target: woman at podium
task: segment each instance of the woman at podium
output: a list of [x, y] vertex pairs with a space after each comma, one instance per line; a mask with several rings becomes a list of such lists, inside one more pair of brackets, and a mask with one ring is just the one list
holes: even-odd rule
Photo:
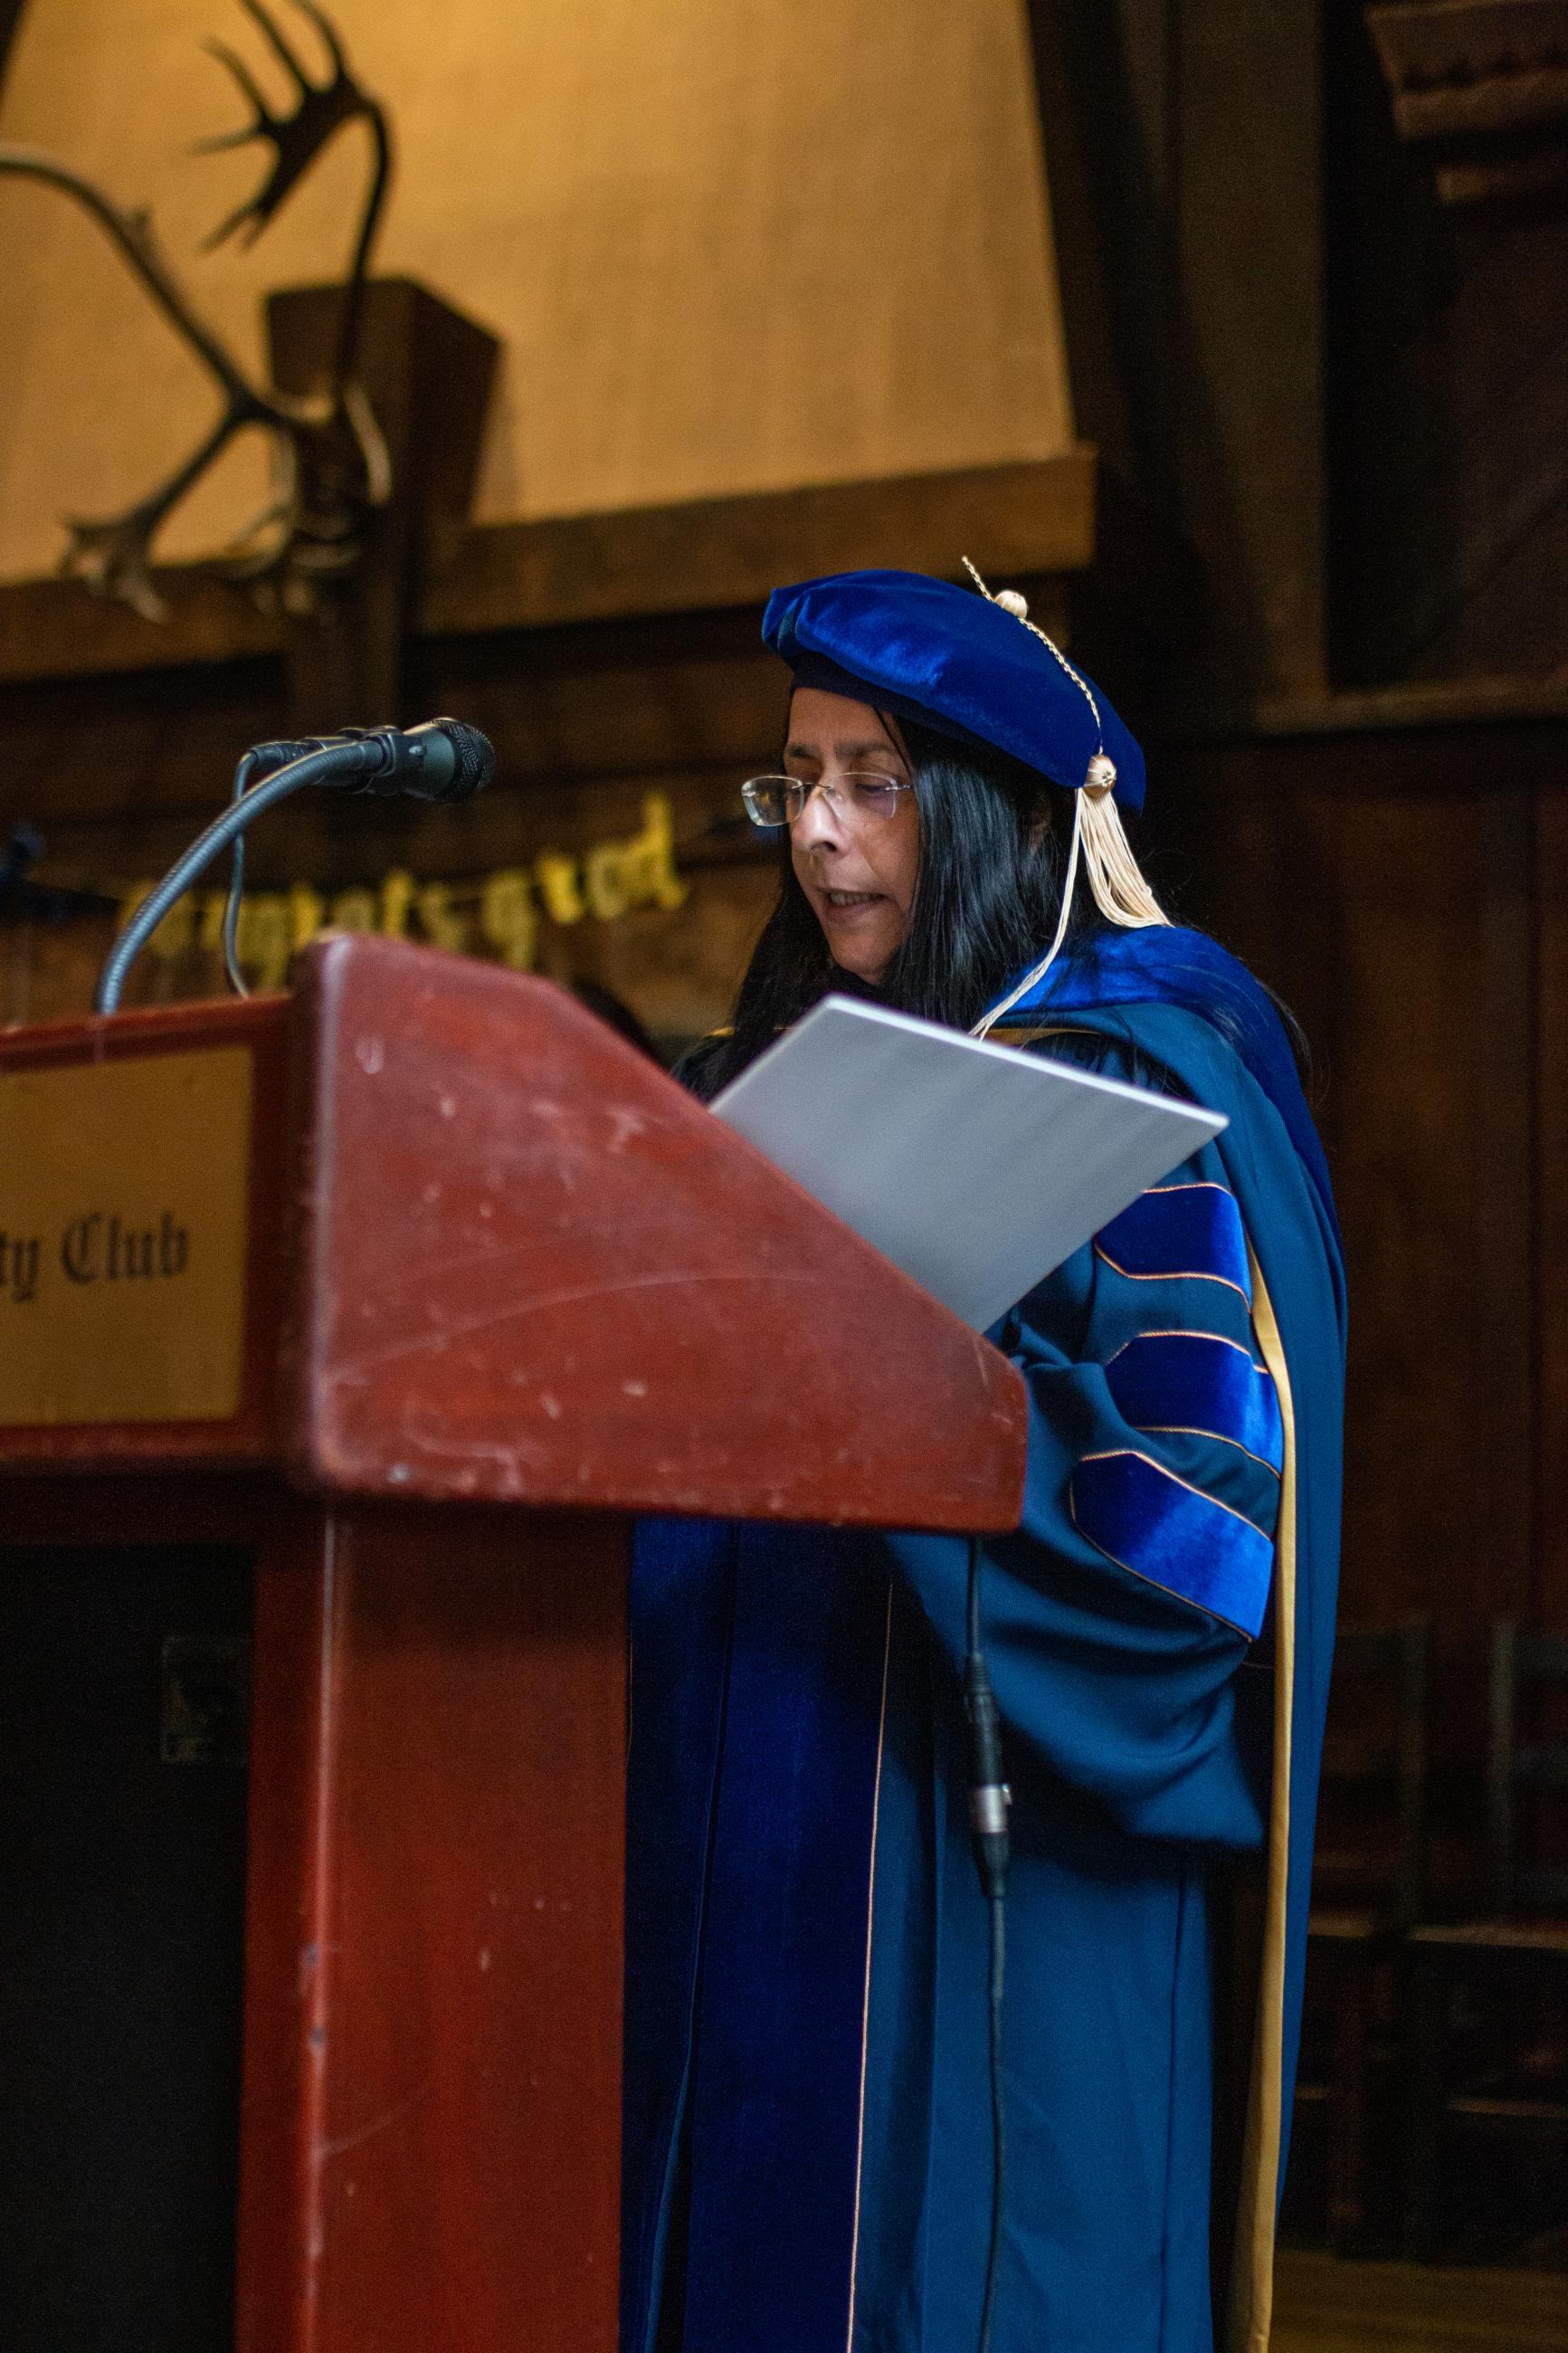
[[[696, 1051], [682, 1075], [710, 1096], [830, 987], [1192, 1098], [1229, 1119], [1224, 1134], [1039, 1284], [989, 1335], [1024, 1374], [1031, 1418], [1024, 1524], [983, 1549], [978, 1587], [1012, 1799], [998, 2077], [1007, 2165], [994, 2244], [988, 2001], [992, 1918], [971, 1853], [963, 1670], [970, 1552], [962, 1540], [670, 1522], [643, 1525], [634, 1568], [623, 2290], [625, 2353], [945, 2353], [974, 2344], [985, 2307], [994, 2353], [1203, 2353], [1267, 2346], [1274, 2220], [1286, 2152], [1336, 1570], [1344, 1323], [1342, 1269], [1328, 1176], [1279, 1015], [1265, 991], [1215, 941], [1168, 921], [1136, 865], [1120, 814], [1142, 801], [1143, 758], [1101, 692], [1029, 620], [1022, 599], [875, 571], [810, 581], [773, 595], [763, 630], [794, 681], [779, 771], [746, 786], [752, 818], [787, 831], [780, 894], [725, 1031]], [[1243, 1963], [1251, 2080], [1221, 2085], [1217, 1954], [1227, 1868], [1244, 1857], [1266, 1890], [1261, 1945]]]

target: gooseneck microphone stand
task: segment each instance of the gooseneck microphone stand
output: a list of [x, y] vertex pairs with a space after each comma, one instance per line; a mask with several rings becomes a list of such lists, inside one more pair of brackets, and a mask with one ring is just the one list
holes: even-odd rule
[[[264, 811], [309, 785], [331, 785], [378, 795], [406, 793], [442, 802], [465, 799], [488, 781], [494, 769], [494, 751], [479, 730], [443, 718], [409, 730], [345, 731], [335, 736], [258, 746], [244, 757], [236, 776], [236, 797], [188, 848], [137, 910], [110, 949], [98, 983], [93, 1008], [100, 1015], [117, 1011], [126, 975], [141, 948], [169, 910], [207, 867]], [[248, 781], [258, 765], [282, 754], [287, 764], [258, 782]], [[226, 918], [226, 953], [231, 941], [233, 893]]]

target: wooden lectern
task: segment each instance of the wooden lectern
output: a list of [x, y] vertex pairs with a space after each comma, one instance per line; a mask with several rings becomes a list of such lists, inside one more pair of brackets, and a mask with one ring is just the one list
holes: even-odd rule
[[[551, 984], [395, 943], [340, 937], [306, 952], [292, 997], [154, 1010], [0, 1038], [0, 2336], [22, 2349], [218, 2348], [233, 2330], [245, 2353], [613, 2353], [616, 2326], [626, 1571], [633, 1514], [667, 1512], [954, 1530], [1007, 1528], [1020, 1511], [1025, 1421], [1018, 1376], [993, 1350]], [[247, 1781], [234, 1662], [253, 1640]]]

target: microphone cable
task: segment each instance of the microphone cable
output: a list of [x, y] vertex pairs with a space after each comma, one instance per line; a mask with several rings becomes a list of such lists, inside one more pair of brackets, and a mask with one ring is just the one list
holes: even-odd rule
[[[243, 887], [246, 836], [241, 832], [235, 834], [230, 857], [229, 882], [221, 927], [221, 944], [226, 971], [233, 992], [243, 998], [250, 994], [237, 959], [237, 927]], [[321, 739], [280, 740], [250, 748], [241, 756], [235, 772], [230, 803], [238, 803], [262, 775], [271, 774], [320, 747]]]
[[[228, 985], [237, 997], [249, 997], [249, 985], [240, 970], [240, 899], [245, 889], [245, 835], [235, 833], [235, 845], [228, 854], [228, 897], [224, 903], [224, 972], [228, 975]], [[269, 776], [306, 756], [311, 744], [257, 744], [253, 751], [240, 754], [240, 764], [235, 769], [235, 786], [229, 801], [244, 800], [252, 784], [257, 784], [258, 768]], [[268, 760], [268, 753], [280, 753], [277, 760]]]
[[977, 2353], [988, 2353], [993, 2326], [1005, 2211], [1005, 2144], [1002, 2084], [1002, 2038], [1005, 1958], [1005, 1898], [1010, 1844], [1008, 1820], [1012, 1793], [1003, 1776], [1000, 1716], [984, 1660], [981, 1603], [982, 1543], [972, 1535], [968, 1552], [966, 1654], [963, 1684], [965, 1712], [969, 1726], [969, 1791], [972, 1845], [989, 1917], [988, 2035], [992, 2147], [992, 2191], [990, 2225]]

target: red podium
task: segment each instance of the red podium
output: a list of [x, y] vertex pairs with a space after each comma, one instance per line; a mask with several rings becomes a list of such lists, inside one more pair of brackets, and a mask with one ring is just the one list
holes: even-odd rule
[[[343, 937], [306, 953], [292, 997], [148, 1011], [0, 1038], [0, 1582], [40, 1576], [39, 1626], [101, 1578], [150, 1578], [163, 1556], [235, 1561], [254, 1605], [245, 1858], [237, 2212], [221, 2101], [184, 2091], [138, 2154], [135, 2110], [105, 2134], [93, 2199], [63, 2224], [53, 2305], [23, 2263], [18, 2311], [76, 2313], [77, 2341], [137, 2348], [180, 2238], [137, 2174], [156, 2164], [209, 2202], [243, 2353], [612, 2353], [616, 2339], [627, 1561], [632, 1514], [647, 1512], [959, 1530], [1007, 1528], [1021, 1508], [1022, 1386], [1007, 1363], [556, 987], [399, 944]], [[43, 1936], [140, 1852], [89, 1866], [76, 1814], [0, 1850], [0, 1903]], [[188, 2039], [110, 1952], [80, 1996], [80, 2035], [152, 2056], [139, 2083], [174, 2081]], [[183, 1760], [222, 1740], [224, 1701], [164, 1639], [154, 1788], [184, 1792]], [[184, 1967], [205, 1918], [174, 1828], [165, 1873], [185, 1908], [154, 1981]], [[124, 2310], [115, 2300], [139, 2253], [111, 2229], [116, 2211], [174, 2234]], [[74, 1929], [62, 1932], [47, 1999], [76, 1970]], [[92, 1774], [91, 1735], [60, 1741], [72, 1773]], [[117, 1793], [100, 1773], [88, 1811], [112, 1825]], [[64, 1912], [35, 1888], [77, 1873]]]

